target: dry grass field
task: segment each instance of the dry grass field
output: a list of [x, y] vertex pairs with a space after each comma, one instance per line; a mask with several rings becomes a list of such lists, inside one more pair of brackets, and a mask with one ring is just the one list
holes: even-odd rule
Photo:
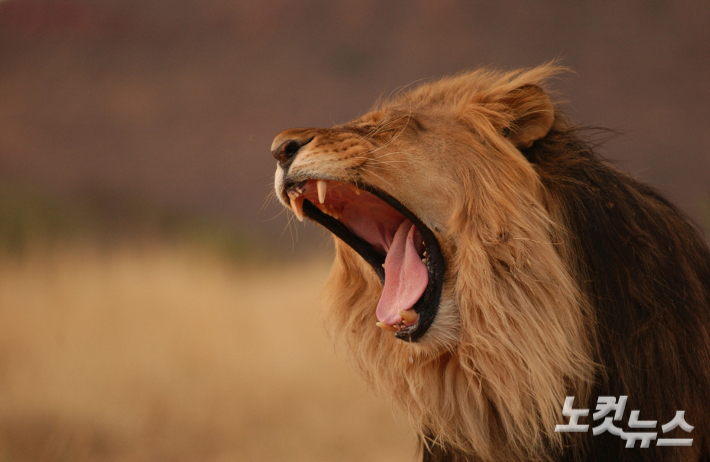
[[0, 461], [408, 461], [414, 458], [416, 443], [404, 418], [394, 419], [388, 404], [376, 398], [351, 371], [343, 354], [333, 350], [322, 327], [318, 297], [328, 269], [328, 262], [320, 261], [265, 268], [225, 261], [211, 254], [173, 245], [102, 249], [88, 245], [66, 245], [35, 249], [20, 256], [0, 255]]

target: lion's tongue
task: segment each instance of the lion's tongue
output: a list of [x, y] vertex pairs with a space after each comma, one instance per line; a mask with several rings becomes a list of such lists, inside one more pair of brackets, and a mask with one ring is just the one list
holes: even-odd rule
[[428, 283], [428, 274], [426, 266], [421, 260], [417, 248], [422, 246], [422, 239], [416, 227], [406, 219], [399, 227], [394, 236], [387, 254], [384, 265], [385, 275], [385, 282], [382, 294], [376, 310], [378, 320], [387, 324], [392, 325], [401, 321], [398, 311], [410, 309], [422, 295]]

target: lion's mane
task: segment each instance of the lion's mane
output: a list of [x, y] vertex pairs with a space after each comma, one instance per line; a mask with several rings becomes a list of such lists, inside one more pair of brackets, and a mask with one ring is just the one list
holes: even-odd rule
[[[448, 269], [437, 318], [422, 342], [410, 344], [374, 327], [373, 310], [383, 288], [375, 275], [350, 248], [336, 239], [336, 259], [325, 289], [328, 328], [334, 337], [343, 339], [357, 369], [377, 391], [405, 411], [422, 438], [424, 460], [690, 460], [707, 457], [710, 423], [710, 253], [703, 239], [679, 210], [651, 188], [631, 178], [597, 156], [576, 127], [563, 114], [544, 86], [561, 69], [549, 64], [529, 70], [503, 73], [482, 69], [421, 86], [380, 104], [372, 113], [384, 114], [391, 110], [428, 114], [425, 129], [415, 122], [410, 143], [417, 143], [417, 130], [426, 130], [427, 139], [442, 139], [439, 150], [405, 158], [428, 173], [406, 183], [409, 198], [420, 183], [435, 184], [451, 210], [440, 232]], [[597, 397], [628, 395], [627, 410], [640, 410], [643, 419], [667, 423], [681, 409], [695, 429], [691, 448], [624, 449], [622, 439], [608, 435], [554, 433], [555, 424], [567, 423], [561, 414], [564, 397], [575, 396], [575, 407], [595, 410]], [[454, 131], [431, 123], [437, 113], [453, 114], [466, 131]], [[433, 164], [456, 161], [456, 168], [447, 170]], [[396, 148], [406, 153], [406, 134]], [[454, 161], [446, 149], [459, 150]]]

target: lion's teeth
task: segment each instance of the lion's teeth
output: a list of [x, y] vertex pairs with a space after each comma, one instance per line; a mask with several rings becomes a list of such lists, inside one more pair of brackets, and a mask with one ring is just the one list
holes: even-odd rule
[[398, 314], [400, 315], [405, 322], [405, 323], [410, 324], [410, 325], [415, 323], [418, 317], [417, 313], [412, 311], [408, 311], [400, 310]]
[[327, 189], [327, 182], [323, 180], [318, 180], [317, 183], [318, 198], [320, 203], [323, 204], [325, 201]]
[[353, 191], [357, 194], [355, 195], [360, 195], [361, 190], [354, 185], [350, 184], [348, 184], [348, 187]]
[[325, 214], [330, 216], [336, 219], [340, 219], [341, 215], [342, 214], [338, 213], [331, 205], [316, 204], [319, 210], [320, 210]]
[[340, 219], [341, 215], [331, 206], [326, 206], [328, 210], [328, 214], [334, 218], [336, 219]]
[[303, 198], [289, 194], [291, 208], [299, 221], [303, 222], [304, 218], [303, 211]]
[[385, 324], [387, 323], [382, 322], [378, 322], [377, 321], [376, 326], [386, 331], [396, 332], [398, 330], [396, 327]]

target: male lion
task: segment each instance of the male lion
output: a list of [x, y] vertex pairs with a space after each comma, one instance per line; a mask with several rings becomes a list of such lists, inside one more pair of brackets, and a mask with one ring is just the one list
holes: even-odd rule
[[[708, 460], [710, 451], [710, 250], [682, 213], [654, 190], [600, 160], [543, 89], [546, 80], [561, 70], [552, 64], [506, 74], [483, 69], [436, 81], [399, 94], [353, 122], [331, 128], [290, 129], [279, 134], [271, 147], [278, 164], [274, 183], [278, 198], [301, 220], [307, 216], [335, 234], [336, 258], [325, 289], [327, 325], [334, 335], [344, 337], [359, 371], [370, 384], [406, 411], [421, 438], [424, 461], [625, 460]], [[594, 419], [599, 397], [628, 398], [625, 408], [609, 413], [609, 430], [593, 437], [604, 418]], [[562, 408], [567, 396], [574, 396], [573, 409], [590, 409], [578, 422], [586, 432], [555, 432], [557, 425], [575, 423]], [[661, 427], [675, 418], [677, 411], [685, 411], [685, 424], [664, 434]], [[660, 439], [692, 439], [691, 446], [666, 447]], [[633, 439], [634, 432], [652, 433], [645, 443]]]

